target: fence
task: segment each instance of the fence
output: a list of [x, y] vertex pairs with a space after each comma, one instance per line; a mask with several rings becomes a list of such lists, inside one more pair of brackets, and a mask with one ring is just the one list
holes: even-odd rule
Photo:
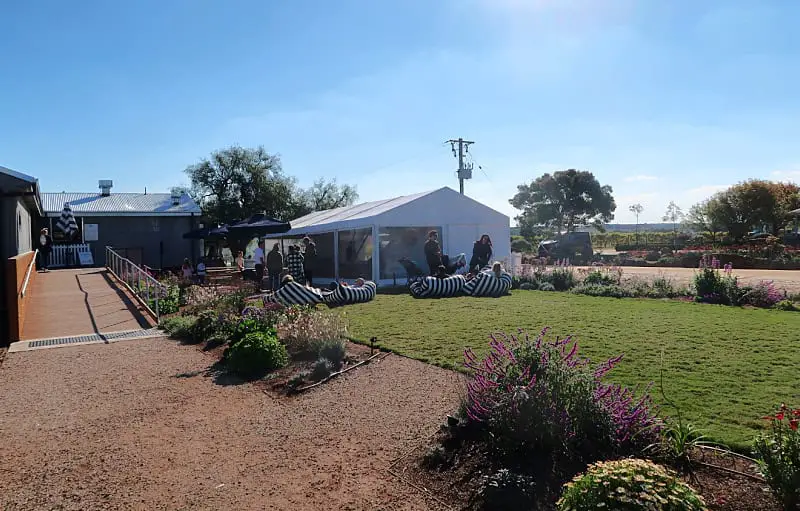
[[49, 261], [49, 267], [56, 268], [70, 266], [80, 266], [80, 252], [91, 253], [89, 244], [82, 243], [84, 244], [64, 244], [53, 245]]
[[106, 247], [106, 267], [113, 274], [128, 288], [160, 324], [160, 312], [159, 301], [168, 297], [168, 288], [157, 280], [146, 270], [135, 264], [128, 259], [121, 256], [110, 247]]

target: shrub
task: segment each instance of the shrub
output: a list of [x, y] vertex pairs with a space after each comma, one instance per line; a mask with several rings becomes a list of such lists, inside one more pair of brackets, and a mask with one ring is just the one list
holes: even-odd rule
[[552, 284], [557, 291], [565, 291], [573, 288], [576, 284], [576, 280], [574, 272], [571, 268], [568, 267], [564, 268], [554, 268], [550, 273], [543, 273], [546, 277], [544, 280]]
[[250, 378], [262, 376], [267, 373], [284, 366], [288, 363], [288, 354], [284, 345], [279, 342], [274, 331], [267, 332], [257, 332], [248, 334], [225, 350], [223, 358], [229, 370], [243, 377]]
[[742, 296], [741, 301], [744, 304], [748, 304], [757, 307], [769, 308], [776, 304], [783, 298], [783, 294], [776, 289], [772, 281], [761, 281], [760, 283], [752, 287]]
[[620, 283], [621, 272], [617, 271], [612, 272], [599, 270], [595, 270], [589, 271], [583, 280], [583, 285], [615, 285]]
[[191, 332], [192, 339], [196, 342], [201, 342], [209, 339], [215, 335], [219, 326], [218, 313], [213, 310], [207, 310], [202, 312], [198, 315]]
[[789, 311], [800, 311], [800, 310], [792, 301], [788, 300], [781, 300], [774, 305], [774, 308], [778, 310]]
[[318, 343], [346, 339], [347, 333], [346, 325], [340, 315], [334, 313], [317, 311], [309, 308], [292, 308], [286, 310], [286, 316], [277, 325], [278, 338], [286, 345], [288, 352], [294, 356], [301, 355], [316, 355], [315, 349]]
[[723, 274], [717, 269], [713, 267], [703, 267], [694, 275], [694, 283], [696, 298], [698, 301], [702, 301], [727, 305], [740, 305], [744, 296], [750, 291], [750, 288], [739, 286], [738, 278], [732, 275], [727, 271]]
[[774, 416], [765, 417], [770, 423], [770, 432], [759, 435], [754, 444], [754, 450], [760, 472], [774, 493], [783, 505], [783, 509], [787, 511], [800, 509], [800, 432], [798, 428], [800, 424], [800, 409], [791, 409], [783, 404]]
[[616, 284], [609, 285], [593, 284], [581, 284], [573, 289], [572, 292], [578, 294], [582, 294], [591, 296], [608, 297], [621, 298], [634, 296], [632, 292]]
[[323, 358], [319, 358], [315, 363], [310, 374], [310, 378], [314, 381], [318, 381], [322, 380], [330, 375], [333, 371], [333, 365], [331, 361], [327, 359]]
[[637, 454], [657, 439], [658, 423], [647, 391], [637, 400], [632, 390], [616, 385], [605, 384], [601, 380], [623, 357], [615, 357], [595, 368], [590, 367], [590, 360], [577, 356], [578, 344], [571, 337], [547, 341], [545, 328], [537, 338], [509, 336], [492, 336], [489, 355], [479, 361], [470, 349], [465, 351], [465, 365], [475, 373], [468, 385], [466, 409], [468, 420], [483, 425], [490, 448], [504, 463], [544, 456], [561, 460], [567, 465], [586, 463], [616, 455]]
[[542, 282], [544, 283], [540, 283], [538, 289], [541, 291], [551, 292], [556, 291], [556, 289], [553, 284], [552, 284], [548, 282]]
[[[159, 314], [164, 315], [173, 314], [179, 311], [180, 303], [180, 288], [176, 285], [167, 285], [166, 290], [159, 297], [158, 306]], [[151, 299], [149, 305], [154, 312], [156, 307], [155, 300]]]
[[511, 243], [511, 249], [513, 252], [528, 253], [532, 252], [533, 248], [531, 243], [527, 240], [523, 238], [516, 238]]
[[274, 330], [276, 326], [284, 317], [283, 309], [252, 307], [246, 307], [241, 313], [232, 329], [232, 341], [235, 342], [243, 338], [250, 333], [266, 332], [270, 332]]
[[506, 469], [501, 469], [483, 478], [479, 495], [482, 499], [483, 509], [489, 510], [506, 509], [536, 509], [535, 479], [527, 475], [514, 473]]
[[323, 358], [330, 361], [335, 369], [341, 368], [343, 364], [346, 354], [346, 350], [345, 341], [340, 338], [336, 339], [319, 340], [314, 342], [312, 348], [318, 357]]
[[648, 296], [654, 298], [673, 298], [687, 294], [686, 288], [679, 288], [672, 279], [660, 273], [657, 277], [653, 278], [651, 286], [651, 291]]
[[175, 316], [163, 319], [160, 327], [174, 338], [184, 340], [189, 340], [193, 338], [193, 327], [198, 318], [191, 316]]
[[[538, 283], [534, 282], [521, 282], [523, 283], [519, 284], [519, 289], [524, 290], [535, 290], [540, 289], [540, 285]], [[552, 287], [548, 282], [547, 286], [548, 285]]]
[[651, 262], [655, 262], [659, 260], [662, 257], [660, 252], [658, 251], [651, 251], [646, 254], [645, 259], [646, 261]]
[[602, 509], [615, 510], [643, 510], [657, 509], [667, 511], [698, 511], [707, 509], [702, 498], [690, 487], [664, 468], [648, 461], [637, 459], [627, 459], [618, 461], [602, 462], [591, 465], [585, 473], [577, 476], [564, 486], [563, 494], [557, 505], [559, 511], [573, 510], [577, 511]]

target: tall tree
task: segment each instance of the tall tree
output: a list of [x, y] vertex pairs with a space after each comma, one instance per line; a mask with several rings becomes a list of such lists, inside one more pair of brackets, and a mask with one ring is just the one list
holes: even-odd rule
[[517, 194], [508, 202], [523, 213], [517, 217], [523, 232], [532, 232], [538, 228], [553, 229], [560, 233], [564, 230], [571, 233], [579, 226], [594, 225], [602, 230], [604, 224], [613, 219], [616, 206], [610, 186], [602, 186], [591, 172], [570, 169], [565, 171], [559, 171], [552, 174], [546, 173], [529, 184], [519, 185]]
[[642, 212], [644, 208], [640, 203], [637, 203], [629, 206], [629, 211], [635, 214], [636, 220], [635, 234], [636, 238], [636, 243], [638, 247], [639, 241], [639, 217]]
[[712, 243], [716, 242], [718, 234], [723, 230], [723, 226], [716, 215], [714, 199], [708, 199], [691, 207], [685, 217], [685, 222], [688, 227], [698, 232], [709, 235]]
[[279, 156], [268, 153], [263, 147], [252, 148], [232, 147], [213, 152], [210, 157], [185, 169], [192, 182], [192, 194], [201, 206], [205, 217], [213, 223], [226, 223], [247, 218], [259, 212], [283, 220], [291, 220], [313, 211], [352, 204], [357, 198], [356, 190], [348, 185], [339, 185], [334, 181], [319, 180], [307, 191], [300, 188], [294, 178], [284, 174]]
[[673, 248], [676, 244], [677, 236], [677, 224], [683, 219], [684, 215], [682, 210], [674, 201], [670, 201], [664, 216], [663, 217], [663, 221], [673, 223]]
[[725, 190], [714, 195], [708, 204], [709, 212], [729, 234], [734, 239], [743, 239], [751, 229], [764, 227], [774, 235], [778, 235], [781, 229], [791, 222], [791, 216], [789, 212], [800, 206], [800, 202], [797, 195], [800, 189], [797, 185], [790, 183], [778, 183], [761, 180], [749, 180], [732, 186]]

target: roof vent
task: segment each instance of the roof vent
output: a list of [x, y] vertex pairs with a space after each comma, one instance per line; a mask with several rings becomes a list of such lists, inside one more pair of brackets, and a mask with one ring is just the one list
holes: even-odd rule
[[183, 193], [182, 189], [177, 188], [173, 188], [171, 191], [171, 195], [172, 205], [176, 206], [180, 204]]
[[111, 193], [111, 189], [113, 186], [113, 181], [111, 180], [100, 180], [99, 183], [99, 187], [101, 191], [101, 195], [105, 196], [109, 196]]

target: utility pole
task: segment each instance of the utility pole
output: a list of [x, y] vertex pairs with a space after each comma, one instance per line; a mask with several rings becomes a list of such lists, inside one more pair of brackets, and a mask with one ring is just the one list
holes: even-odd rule
[[[468, 146], [475, 142], [464, 140], [460, 138], [456, 140], [453, 139], [446, 141], [451, 144], [451, 149], [454, 156], [458, 158], [459, 165], [457, 173], [459, 181], [459, 188], [462, 195], [464, 194], [464, 179], [471, 179], [473, 166], [471, 163], [464, 164], [464, 156], [468, 151]], [[456, 151], [456, 144], [458, 144], [458, 148]]]

